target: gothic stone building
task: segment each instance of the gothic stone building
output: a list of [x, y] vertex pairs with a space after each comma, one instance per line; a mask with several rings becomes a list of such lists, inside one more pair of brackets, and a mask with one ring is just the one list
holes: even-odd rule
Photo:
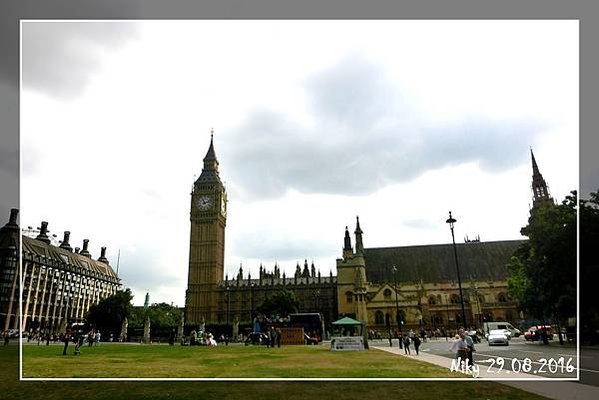
[[[73, 250], [69, 243], [70, 232], [64, 232], [64, 237], [59, 246], [53, 245], [48, 235], [47, 222], [42, 222], [39, 234], [34, 238], [21, 234], [17, 221], [18, 209], [12, 209], [8, 223], [0, 229], [0, 328], [5, 329], [18, 329], [21, 318], [24, 331], [40, 329], [55, 332], [64, 330], [67, 323], [82, 322], [89, 307], [117, 291], [120, 286], [120, 281], [105, 256], [106, 247], [102, 247], [100, 257], [95, 261], [88, 250], [88, 239], [84, 240], [81, 252], [78, 247]], [[22, 240], [22, 279], [18, 279], [19, 275], [19, 239], [20, 235]], [[19, 304], [19, 281], [23, 281], [22, 300]]]
[[[236, 321], [250, 327], [255, 308], [274, 293], [283, 289], [293, 291], [300, 302], [300, 312], [321, 312], [327, 324], [346, 314], [368, 323], [369, 328], [385, 331], [388, 325], [397, 327], [396, 303], [399, 303], [401, 319], [403, 328], [433, 327], [456, 328], [460, 323], [461, 307], [452, 244], [378, 248], [365, 248], [359, 220], [355, 221], [355, 251], [346, 226], [341, 258], [336, 261], [337, 275], [321, 276], [313, 264], [309, 267], [306, 259], [302, 270], [298, 263], [294, 276], [287, 277], [276, 264], [270, 272], [261, 265], [258, 277], [244, 276], [241, 266], [236, 277], [230, 278], [224, 274], [224, 259], [227, 195], [219, 176], [219, 167], [212, 138], [201, 174], [194, 184], [191, 196], [191, 228], [188, 281], [186, 296], [186, 325], [228, 325]], [[520, 317], [518, 305], [509, 298], [507, 291], [508, 261], [522, 240], [483, 242], [477, 241], [457, 244], [466, 312], [466, 324], [479, 326], [483, 319], [514, 321]], [[549, 199], [549, 193], [531, 151], [533, 166], [533, 191], [535, 203]]]

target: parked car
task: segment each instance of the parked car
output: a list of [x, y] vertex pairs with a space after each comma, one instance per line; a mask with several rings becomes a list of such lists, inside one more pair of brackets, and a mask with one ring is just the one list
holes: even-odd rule
[[[507, 338], [509, 341], [512, 337], [512, 333], [510, 330], [506, 329], [494, 329], [495, 331], [499, 331], [503, 332], [503, 333]], [[487, 341], [489, 336], [491, 331], [493, 331], [492, 329], [490, 332], [486, 334]]]
[[530, 341], [536, 341], [540, 339], [540, 334], [542, 329], [544, 328], [548, 339], [553, 339], [554, 331], [552, 326], [548, 325], [532, 325], [524, 334], [525, 340]]
[[505, 331], [506, 330], [500, 329], [502, 330], [491, 330], [488, 335], [487, 338], [489, 346], [494, 345], [509, 345], [509, 339]]

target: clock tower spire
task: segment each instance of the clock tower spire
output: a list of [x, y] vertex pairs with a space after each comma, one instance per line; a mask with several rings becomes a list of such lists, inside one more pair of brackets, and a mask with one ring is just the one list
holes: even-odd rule
[[185, 304], [186, 325], [199, 325], [203, 320], [207, 323], [216, 322], [217, 318], [217, 284], [224, 279], [224, 256], [227, 196], [225, 188], [219, 177], [219, 166], [214, 147], [213, 131], [211, 134], [211, 140], [207, 153], [203, 160], [203, 170], [194, 184], [191, 196], [191, 203], [190, 218], [191, 224], [188, 281]]

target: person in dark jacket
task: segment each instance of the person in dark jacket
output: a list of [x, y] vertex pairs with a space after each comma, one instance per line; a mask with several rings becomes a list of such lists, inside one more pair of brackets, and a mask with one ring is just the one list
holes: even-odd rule
[[416, 335], [413, 339], [414, 346], [416, 353], [416, 355], [419, 355], [419, 348], [421, 343], [421, 339], [417, 336]]
[[67, 330], [64, 334], [62, 339], [64, 343], [63, 354], [63, 355], [67, 355], [67, 350], [69, 342], [71, 338], [71, 335], [69, 330]]

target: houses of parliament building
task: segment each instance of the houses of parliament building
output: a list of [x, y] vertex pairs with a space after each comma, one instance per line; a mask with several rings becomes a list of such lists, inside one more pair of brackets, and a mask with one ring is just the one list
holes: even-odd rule
[[[202, 172], [193, 185], [190, 215], [191, 224], [188, 281], [185, 304], [185, 325], [225, 326], [235, 322], [250, 327], [257, 308], [266, 299], [283, 290], [292, 291], [299, 302], [299, 312], [315, 312], [323, 314], [326, 325], [343, 316], [349, 316], [366, 323], [370, 329], [384, 331], [390, 326], [398, 326], [396, 304], [399, 304], [400, 314], [404, 328], [433, 327], [455, 328], [461, 321], [461, 305], [452, 244], [375, 248], [365, 248], [360, 220], [356, 217], [353, 241], [347, 226], [340, 240], [341, 256], [336, 262], [336, 276], [330, 273], [324, 277], [315, 265], [305, 260], [302, 267], [298, 262], [293, 276], [287, 276], [276, 264], [270, 268], [260, 265], [259, 275], [255, 277], [239, 268], [237, 275], [230, 277], [224, 273], [225, 235], [227, 216], [227, 193], [219, 175], [218, 163], [212, 138], [203, 163]], [[520, 318], [518, 304], [510, 299], [507, 290], [508, 262], [513, 253], [525, 240], [518, 240], [483, 242], [475, 240], [456, 244], [462, 281], [462, 290], [466, 307], [466, 325], [479, 326], [482, 319], [515, 321]], [[535, 203], [551, 200], [546, 184], [539, 170], [531, 150], [533, 169], [533, 197]]]

